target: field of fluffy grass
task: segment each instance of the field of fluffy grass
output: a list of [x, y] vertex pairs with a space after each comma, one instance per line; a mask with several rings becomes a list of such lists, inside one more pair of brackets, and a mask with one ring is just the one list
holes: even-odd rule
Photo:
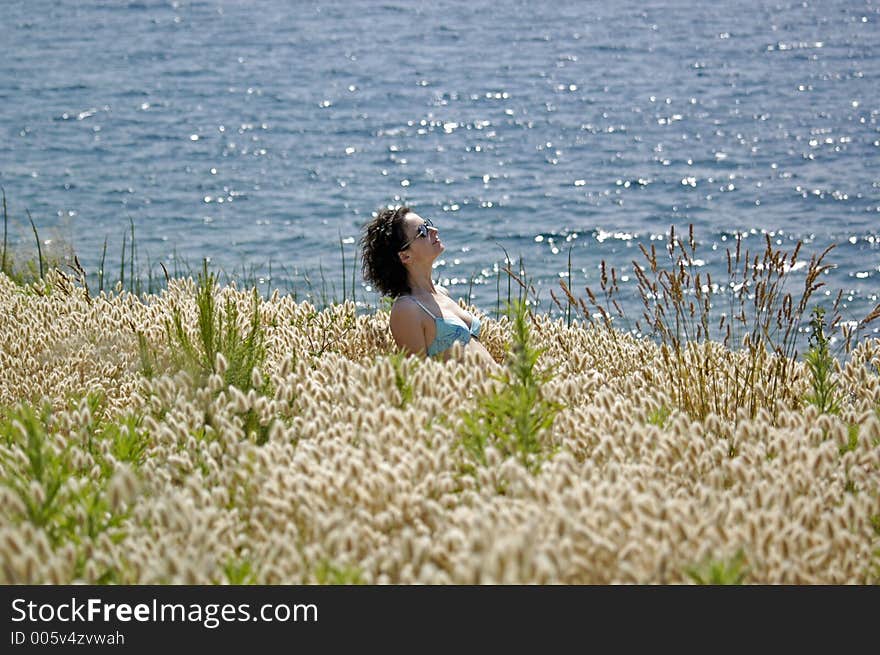
[[[322, 310], [277, 294], [265, 299], [231, 286], [203, 288], [194, 280], [172, 280], [160, 294], [138, 297], [120, 290], [94, 296], [55, 272], [25, 287], [0, 276], [0, 583], [265, 584], [720, 583], [875, 584], [880, 571], [880, 340], [864, 341], [833, 369], [836, 410], [822, 413], [809, 398], [811, 372], [801, 360], [790, 363], [782, 378], [759, 374], [777, 364], [748, 358], [712, 343], [690, 349], [673, 362], [657, 343], [598, 326], [534, 316], [527, 332], [534, 366], [517, 378], [515, 364], [524, 365], [513, 319], [484, 317], [482, 341], [507, 375], [497, 378], [461, 349], [447, 363], [393, 355], [386, 309], [360, 316], [350, 301]], [[506, 406], [520, 409], [507, 434], [495, 411]], [[705, 394], [715, 399], [701, 412], [685, 401]], [[748, 404], [734, 384], [749, 374]], [[205, 322], [205, 302], [218, 321]]]

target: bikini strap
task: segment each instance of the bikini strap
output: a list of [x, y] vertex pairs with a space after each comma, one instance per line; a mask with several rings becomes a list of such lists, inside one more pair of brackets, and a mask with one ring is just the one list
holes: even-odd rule
[[410, 296], [419, 306], [435, 320], [437, 320], [437, 317], [429, 310], [418, 300], [414, 297]]

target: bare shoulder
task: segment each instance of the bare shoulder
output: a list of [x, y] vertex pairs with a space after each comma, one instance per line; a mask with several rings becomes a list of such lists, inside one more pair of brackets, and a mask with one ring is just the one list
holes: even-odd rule
[[399, 296], [394, 302], [391, 308], [390, 316], [392, 321], [403, 320], [409, 320], [417, 318], [421, 318], [419, 313], [420, 309], [413, 299], [408, 296]]
[[398, 297], [392, 306], [390, 314], [390, 327], [392, 335], [397, 346], [412, 354], [424, 354], [427, 349], [425, 333], [425, 314], [411, 298], [405, 297]]
[[451, 297], [447, 290], [443, 287], [439, 285], [435, 285], [435, 289], [446, 296], [451, 298]]

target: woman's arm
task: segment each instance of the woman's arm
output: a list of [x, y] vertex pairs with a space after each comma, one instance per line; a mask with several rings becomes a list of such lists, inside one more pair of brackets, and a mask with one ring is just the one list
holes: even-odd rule
[[392, 307], [390, 315], [390, 327], [395, 343], [409, 354], [427, 356], [427, 344], [423, 326], [424, 312], [413, 302], [399, 298]]

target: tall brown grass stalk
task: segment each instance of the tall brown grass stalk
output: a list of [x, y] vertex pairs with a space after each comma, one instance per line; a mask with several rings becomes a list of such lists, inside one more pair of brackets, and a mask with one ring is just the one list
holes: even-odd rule
[[41, 281], [44, 277], [44, 268], [42, 250], [38, 232], [29, 210], [26, 211], [35, 239], [37, 248], [39, 271], [39, 278]]
[[6, 199], [5, 189], [0, 189], [2, 192], [2, 202], [4, 226], [3, 231], [2, 261], [0, 259], [0, 272], [6, 273], [7, 240], [8, 224], [7, 202]]
[[[714, 284], [710, 274], [699, 271], [696, 240], [692, 224], [684, 238], [671, 227], [664, 260], [652, 244], [649, 249], [640, 244], [643, 261], [632, 261], [643, 310], [641, 318], [635, 324], [637, 331], [655, 338], [660, 344], [662, 378], [674, 404], [693, 418], [702, 419], [712, 413], [735, 419], [740, 408], [752, 419], [762, 407], [775, 417], [780, 406], [797, 407], [800, 398], [793, 384], [802, 319], [814, 293], [826, 284], [820, 278], [832, 266], [824, 261], [834, 244], [814, 256], [805, 264], [803, 287], [798, 289], [792, 279], [803, 244], [799, 241], [790, 253], [776, 248], [767, 234], [763, 251], [755, 254], [743, 248], [742, 236], [737, 234], [735, 247], [727, 249], [727, 284]], [[560, 282], [566, 304], [579, 309], [588, 323], [611, 329], [616, 321], [627, 319], [616, 299], [620, 292], [615, 268], [608, 270], [603, 260], [600, 269], [600, 294], [586, 287], [586, 299], [576, 298], [564, 281]], [[840, 293], [833, 304], [829, 329], [838, 326]], [[563, 301], [552, 295], [560, 309]]]

